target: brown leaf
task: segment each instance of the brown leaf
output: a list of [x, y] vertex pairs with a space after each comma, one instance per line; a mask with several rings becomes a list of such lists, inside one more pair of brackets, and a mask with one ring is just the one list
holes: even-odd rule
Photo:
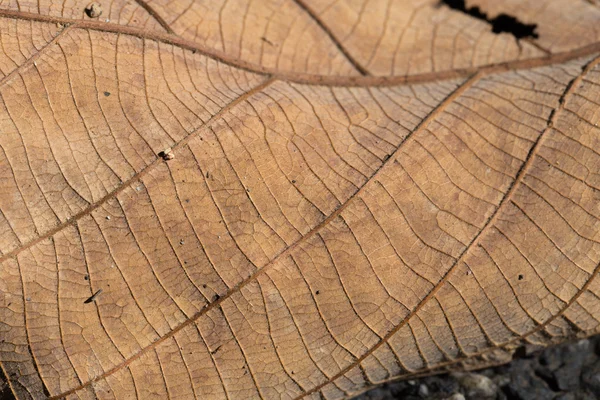
[[575, 0], [444, 0], [384, 1], [250, 0], [100, 1], [76, 0], [65, 4], [17, 0], [0, 5], [0, 374], [17, 398], [344, 399], [386, 380], [503, 362], [522, 344], [543, 345], [599, 331], [600, 283], [596, 278], [600, 259], [600, 111], [600, 9], [595, 1]]

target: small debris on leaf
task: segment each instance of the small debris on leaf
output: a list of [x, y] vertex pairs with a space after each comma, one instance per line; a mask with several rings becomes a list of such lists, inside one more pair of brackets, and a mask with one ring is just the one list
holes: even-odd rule
[[261, 36], [261, 40], [266, 43], [270, 45], [271, 46], [275, 46], [273, 42], [270, 41], [270, 40], [263, 36], [262, 38]]
[[166, 161], [174, 159], [174, 155], [172, 152], [171, 148], [167, 148], [169, 149], [165, 149], [165, 150], [158, 153], [158, 156], [162, 158]]
[[84, 304], [87, 304], [92, 302], [96, 299], [98, 295], [102, 293], [102, 289], [98, 289], [94, 294], [84, 301]]
[[102, 6], [98, 3], [97, 2], [93, 2], [88, 5], [85, 9], [85, 12], [89, 18], [97, 18], [101, 15], [103, 11]]

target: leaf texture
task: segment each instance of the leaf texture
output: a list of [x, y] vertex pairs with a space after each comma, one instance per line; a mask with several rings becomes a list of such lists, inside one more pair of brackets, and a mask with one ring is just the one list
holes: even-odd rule
[[[180, 0], [101, 3], [102, 16], [90, 19], [86, 2], [8, 1], [0, 4], [0, 365], [16, 398], [343, 399], [387, 380], [505, 362], [523, 343], [546, 344], [599, 331], [600, 284], [596, 278], [600, 261], [600, 128], [600, 8], [590, 1], [404, 1]], [[536, 34], [526, 38], [496, 24], [509, 12], [516, 23], [532, 26]]]

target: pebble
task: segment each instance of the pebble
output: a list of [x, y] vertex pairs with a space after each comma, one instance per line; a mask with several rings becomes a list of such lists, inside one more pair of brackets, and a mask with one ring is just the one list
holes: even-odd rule
[[489, 378], [483, 375], [475, 373], [455, 373], [453, 374], [465, 390], [468, 399], [472, 399], [495, 398], [498, 388], [496, 384]]
[[445, 400], [466, 400], [464, 396], [460, 393], [456, 393], [451, 396], [444, 399]]
[[600, 359], [592, 365], [588, 368], [585, 369], [582, 375], [582, 382], [585, 387], [600, 399]]

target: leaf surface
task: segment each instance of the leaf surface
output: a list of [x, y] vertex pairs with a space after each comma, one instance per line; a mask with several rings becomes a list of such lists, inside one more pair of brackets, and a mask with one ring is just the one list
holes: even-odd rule
[[600, 259], [600, 152], [600, 44], [600, 8], [591, 1], [373, 1], [367, 2], [267, 0], [258, 2], [188, 0], [101, 3], [102, 16], [90, 19], [84, 1], [58, 2], [9, 1], [0, 5], [0, 365], [16, 398], [195, 398], [344, 399], [386, 380], [504, 362], [523, 343], [547, 344], [599, 331], [600, 284], [596, 278]]

